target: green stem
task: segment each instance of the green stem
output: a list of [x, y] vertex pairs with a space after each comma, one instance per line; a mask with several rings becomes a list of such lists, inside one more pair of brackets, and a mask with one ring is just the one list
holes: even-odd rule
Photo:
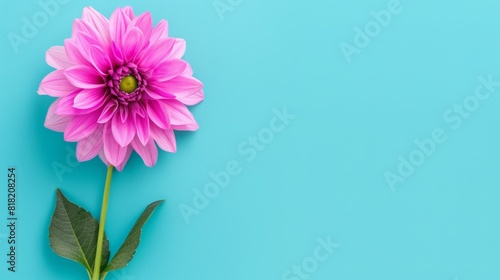
[[96, 256], [94, 264], [94, 270], [92, 276], [92, 280], [100, 280], [100, 270], [102, 255], [102, 251], [104, 236], [104, 230], [106, 219], [110, 188], [112, 175], [114, 167], [110, 165], [107, 170], [106, 182], [105, 182], [103, 199], [102, 204], [100, 220], [99, 227], [98, 238], [96, 252]]

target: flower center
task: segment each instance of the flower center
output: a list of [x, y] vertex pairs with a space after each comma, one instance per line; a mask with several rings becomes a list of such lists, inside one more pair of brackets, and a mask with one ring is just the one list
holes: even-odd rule
[[138, 86], [138, 82], [134, 75], [127, 75], [129, 76], [125, 76], [120, 82], [119, 87], [120, 90], [125, 92], [129, 94], [136, 90]]

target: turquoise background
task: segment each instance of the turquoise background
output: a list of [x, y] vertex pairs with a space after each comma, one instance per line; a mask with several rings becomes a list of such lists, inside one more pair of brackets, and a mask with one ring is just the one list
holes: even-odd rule
[[[277, 279], [306, 279], [284, 275], [288, 270], [313, 256], [319, 238], [329, 237], [340, 246], [307, 277], [313, 280], [353, 279], [416, 280], [500, 280], [500, 96], [498, 91], [479, 104], [457, 130], [442, 115], [474, 94], [480, 76], [500, 81], [500, 1], [490, 0], [446, 1], [400, 1], [401, 11], [348, 62], [340, 47], [342, 42], [354, 45], [355, 27], [363, 28], [375, 19], [370, 12], [387, 9], [388, 0], [330, 1], [309, 1], [219, 0], [232, 8], [219, 16], [212, 0], [190, 1], [67, 1], [16, 53], [8, 39], [9, 32], [21, 34], [23, 19], [43, 10], [36, 0], [4, 3], [0, 29], [2, 36], [1, 168], [0, 176], [7, 177], [7, 167], [16, 166], [18, 177], [18, 273], [7, 272], [5, 226], [0, 227], [0, 279], [47, 280], [88, 279], [82, 267], [55, 255], [48, 245], [48, 223], [54, 207], [56, 186], [61, 188], [69, 199], [98, 215], [106, 169], [99, 159], [79, 164], [73, 162], [74, 143], [65, 143], [61, 134], [42, 127], [46, 111], [53, 98], [35, 94], [40, 80], [52, 70], [44, 61], [45, 50], [70, 36], [72, 21], [89, 4], [107, 16], [118, 6], [132, 5], [137, 13], [151, 11], [156, 23], [165, 17], [170, 23], [170, 35], [187, 39], [188, 47], [185, 59], [192, 64], [196, 76], [205, 83], [206, 100], [192, 110], [201, 127], [196, 133], [177, 133], [178, 153], [161, 152], [155, 168], [145, 167], [138, 155], [133, 156], [123, 172], [114, 174], [106, 229], [114, 253], [145, 206], [156, 199], [167, 199], [144, 228], [141, 246], [127, 269], [108, 275], [108, 280], [171, 279], [187, 280], [204, 279], [232, 280]], [[223, 171], [230, 160], [238, 161], [242, 171], [187, 224], [178, 206], [193, 205], [194, 189], [200, 190], [213, 180], [208, 173]], [[418, 148], [414, 141], [429, 138], [434, 129], [442, 129], [447, 136], [411, 175], [391, 189], [385, 179], [386, 172], [397, 174], [400, 154], [406, 159]], [[250, 160], [237, 147], [269, 126], [275, 110], [284, 108], [296, 117]], [[6, 224], [6, 182], [0, 193], [0, 225]], [[51, 166], [55, 161], [71, 169], [59, 179]]]

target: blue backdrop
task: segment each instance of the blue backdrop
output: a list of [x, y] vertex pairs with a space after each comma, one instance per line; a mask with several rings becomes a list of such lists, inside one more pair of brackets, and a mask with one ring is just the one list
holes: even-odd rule
[[[72, 20], [89, 4], [107, 16], [118, 6], [132, 5], [138, 14], [150, 10], [156, 22], [166, 17], [170, 24], [170, 35], [187, 39], [186, 60], [192, 64], [196, 77], [205, 83], [206, 100], [192, 110], [201, 127], [196, 133], [177, 133], [178, 153], [161, 152], [155, 168], [145, 167], [135, 154], [122, 173], [114, 173], [106, 230], [114, 253], [145, 206], [156, 199], [167, 199], [144, 228], [142, 243], [132, 263], [122, 271], [110, 274], [108, 280], [171, 279], [186, 280], [205, 279], [234, 280], [276, 279], [291, 280], [375, 279], [396, 280], [500, 280], [500, 109], [500, 36], [499, 2], [492, 0], [447, 1], [403, 0], [313, 1], [215, 0], [187, 1], [138, 1], [19, 0], [4, 4], [0, 28], [2, 34], [1, 170], [4, 186], [0, 188], [0, 279], [44, 280], [87, 279], [83, 267], [57, 256], [48, 246], [48, 225], [55, 201], [55, 188], [60, 187], [70, 199], [98, 216], [106, 170], [99, 158], [82, 164], [74, 161], [75, 144], [64, 142], [62, 134], [45, 129], [42, 124], [52, 98], [35, 94], [40, 80], [52, 70], [43, 59], [48, 47], [61, 44], [71, 33]], [[15, 167], [18, 176], [17, 235], [17, 273], [8, 272], [7, 167]], [[56, 172], [54, 166], [63, 167], [64, 172]]]

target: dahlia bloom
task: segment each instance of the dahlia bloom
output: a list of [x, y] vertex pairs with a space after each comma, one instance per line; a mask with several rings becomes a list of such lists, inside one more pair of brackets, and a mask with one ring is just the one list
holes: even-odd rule
[[168, 37], [168, 24], [164, 19], [153, 27], [151, 14], [147, 13], [136, 16], [131, 7], [117, 8], [108, 19], [91, 7], [83, 9], [82, 18], [74, 20], [72, 36], [64, 41], [64, 46], [52, 46], [46, 53], [46, 62], [56, 69], [43, 79], [38, 90], [38, 94], [58, 97], [48, 110], [45, 122], [47, 128], [64, 133], [64, 141], [77, 142], [76, 155], [79, 161], [87, 161], [99, 155], [105, 164], [114, 166], [121, 172], [134, 149], [148, 167], [156, 164], [158, 153], [156, 145], [165, 151], [172, 152], [176, 151], [174, 130], [198, 130], [198, 125], [186, 105], [194, 105], [202, 101], [204, 97], [201, 82], [194, 78], [190, 65], [181, 59], [184, 54], [186, 45], [183, 39]]

